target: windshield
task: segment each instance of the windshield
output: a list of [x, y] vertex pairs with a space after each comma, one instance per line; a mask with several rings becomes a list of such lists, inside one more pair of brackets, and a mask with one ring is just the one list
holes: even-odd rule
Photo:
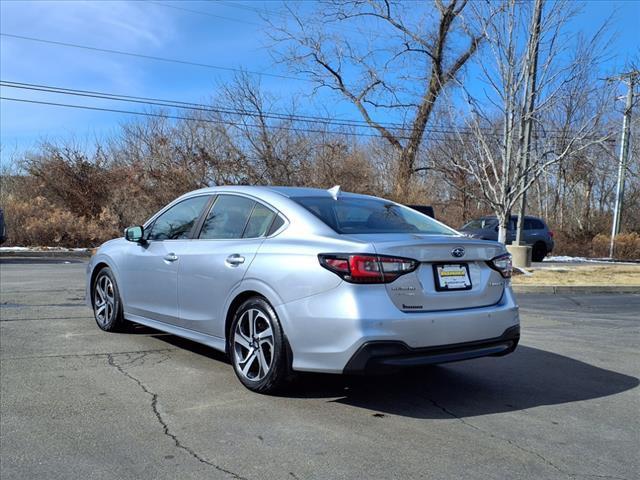
[[497, 220], [494, 218], [482, 218], [480, 219], [476, 219], [469, 222], [462, 227], [462, 230], [479, 230], [493, 227], [493, 226], [497, 225]]
[[427, 216], [411, 209], [382, 199], [370, 198], [356, 198], [342, 197], [337, 200], [327, 197], [292, 197], [291, 199], [305, 208], [338, 233], [345, 234], [391, 233], [406, 233], [456, 235], [457, 232], [439, 223]]

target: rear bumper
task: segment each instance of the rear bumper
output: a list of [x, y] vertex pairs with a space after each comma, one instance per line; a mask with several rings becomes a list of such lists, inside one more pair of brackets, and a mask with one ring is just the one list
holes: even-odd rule
[[393, 371], [399, 368], [452, 362], [487, 356], [501, 356], [506, 355], [514, 351], [518, 344], [520, 336], [520, 329], [519, 324], [509, 328], [499, 337], [478, 341], [468, 342], [445, 346], [422, 348], [411, 348], [405, 342], [391, 341], [376, 341], [364, 343], [351, 358], [344, 369], [344, 374], [360, 374]]
[[[356, 285], [343, 282], [340, 286], [327, 292], [287, 303], [274, 306], [290, 345], [293, 356], [293, 370], [332, 373], [343, 373], [361, 348], [368, 344], [393, 344], [390, 350], [384, 350], [392, 357], [401, 357], [418, 353], [417, 358], [426, 354], [461, 354], [454, 357], [435, 356], [428, 362], [437, 363], [481, 356], [508, 353], [508, 349], [494, 344], [486, 345], [497, 339], [499, 344], [508, 329], [519, 326], [518, 307], [510, 287], [505, 288], [502, 298], [497, 304], [484, 307], [442, 311], [422, 312], [402, 312], [392, 303], [384, 285]], [[393, 363], [407, 364], [412, 362], [402, 358], [396, 358]], [[398, 345], [403, 345], [410, 350], [398, 349]], [[462, 346], [463, 352], [454, 350]], [[350, 364], [349, 369], [357, 369]]]

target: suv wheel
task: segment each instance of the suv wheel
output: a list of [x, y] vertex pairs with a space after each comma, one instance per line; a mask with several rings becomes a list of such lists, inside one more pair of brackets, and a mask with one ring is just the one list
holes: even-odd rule
[[532, 254], [532, 261], [537, 262], [541, 262], [545, 258], [547, 254], [547, 250], [546, 245], [542, 242], [537, 242], [533, 245]]
[[270, 304], [264, 299], [260, 297], [253, 297], [243, 303], [236, 312], [231, 326], [229, 342], [229, 351], [235, 372], [241, 382], [250, 390], [261, 393], [272, 393], [283, 387], [286, 383], [291, 372], [284, 336], [276, 314]]

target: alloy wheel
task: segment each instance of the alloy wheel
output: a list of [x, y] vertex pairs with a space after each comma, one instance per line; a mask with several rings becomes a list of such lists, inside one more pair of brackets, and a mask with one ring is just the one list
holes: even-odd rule
[[274, 351], [274, 343], [273, 330], [270, 319], [259, 309], [252, 308], [243, 312], [235, 328], [233, 339], [234, 361], [239, 372], [247, 379], [253, 381], [260, 381], [268, 374], [273, 363]]
[[113, 318], [115, 314], [115, 292], [112, 280], [106, 274], [99, 277], [96, 283], [94, 291], [94, 308], [96, 319], [101, 326], [107, 326]]

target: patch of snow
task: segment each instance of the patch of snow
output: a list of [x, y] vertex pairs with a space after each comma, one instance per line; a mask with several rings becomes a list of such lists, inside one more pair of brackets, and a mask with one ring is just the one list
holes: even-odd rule
[[0, 253], [5, 252], [84, 252], [88, 251], [88, 248], [76, 248], [54, 247], [33, 247], [14, 246], [10, 247], [0, 247]]
[[544, 258], [543, 262], [564, 263], [588, 263], [609, 264], [628, 265], [632, 265], [637, 264], [637, 262], [631, 261], [620, 261], [609, 258], [589, 258], [583, 257], [561, 256], [551, 256]]
[[560, 256], [551, 256], [544, 258], [543, 262], [599, 262], [599, 260], [594, 260], [583, 257]]

